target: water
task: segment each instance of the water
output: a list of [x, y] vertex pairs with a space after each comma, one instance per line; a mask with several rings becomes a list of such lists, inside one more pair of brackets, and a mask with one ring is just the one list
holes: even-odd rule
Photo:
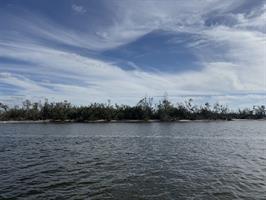
[[232, 122], [209, 122], [130, 124], [123, 123], [119, 124], [0, 124], [0, 199], [113, 199], [120, 200], [135, 199], [139, 200], [144, 199], [229, 199], [266, 199], [266, 123], [262, 121], [236, 121]]

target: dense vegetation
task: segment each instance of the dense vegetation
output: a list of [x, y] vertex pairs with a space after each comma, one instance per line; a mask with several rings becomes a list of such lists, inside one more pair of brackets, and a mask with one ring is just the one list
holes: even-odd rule
[[228, 106], [224, 106], [217, 103], [212, 106], [208, 103], [206, 103], [202, 106], [193, 105], [193, 100], [191, 99], [182, 103], [173, 104], [165, 98], [157, 104], [152, 104], [152, 98], [142, 98], [135, 106], [121, 105], [111, 105], [110, 103], [104, 104], [98, 103], [94, 103], [87, 106], [75, 106], [66, 101], [62, 102], [49, 103], [47, 99], [44, 103], [33, 103], [28, 100], [24, 101], [22, 106], [9, 107], [1, 102], [0, 105], [0, 121], [9, 120], [39, 120], [62, 121], [71, 121], [82, 122], [100, 120], [108, 121], [115, 120], [141, 120], [146, 121], [150, 120], [173, 121], [184, 119], [193, 120], [200, 120], [202, 119], [213, 120], [250, 119], [260, 119], [265, 118], [265, 106], [255, 106], [251, 109], [244, 109], [236, 111], [229, 110]]

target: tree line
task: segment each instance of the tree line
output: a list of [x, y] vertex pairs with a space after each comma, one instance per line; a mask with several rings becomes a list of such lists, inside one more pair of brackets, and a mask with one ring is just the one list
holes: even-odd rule
[[25, 100], [21, 106], [14, 106], [10, 107], [4, 103], [0, 103], [0, 121], [17, 120], [38, 120], [61, 121], [68, 121], [83, 122], [101, 120], [107, 121], [116, 120], [140, 120], [144, 121], [153, 120], [167, 121], [188, 120], [220, 120], [243, 119], [261, 119], [266, 117], [265, 105], [258, 106], [254, 106], [251, 108], [240, 109], [236, 111], [231, 110], [226, 106], [217, 103], [213, 105], [206, 103], [203, 105], [198, 105], [194, 104], [192, 98], [182, 103], [178, 103], [174, 104], [165, 98], [161, 100], [158, 104], [153, 104], [153, 99], [145, 97], [138, 102], [135, 106], [123, 105], [117, 105], [119, 104], [112, 105], [110, 103], [92, 103], [87, 106], [77, 106], [73, 105], [67, 101], [59, 102], [50, 102], [46, 99], [44, 103], [38, 102], [32, 102], [29, 100]]

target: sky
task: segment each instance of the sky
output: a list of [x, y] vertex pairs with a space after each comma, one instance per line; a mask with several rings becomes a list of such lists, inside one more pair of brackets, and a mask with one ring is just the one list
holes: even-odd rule
[[58, 101], [67, 100], [77, 105], [84, 105], [94, 102], [112, 102], [132, 105], [138, 102], [139, 98], [148, 97], [161, 98], [165, 96], [174, 102], [192, 98], [198, 103], [209, 102], [213, 103], [217, 102], [238, 108], [248, 106], [266, 104], [266, 2], [262, 0], [163, 0], [47, 0], [43, 1], [29, 0], [0, 0], [0, 102], [15, 104], [26, 99], [37, 101], [47, 98], [51, 101]]

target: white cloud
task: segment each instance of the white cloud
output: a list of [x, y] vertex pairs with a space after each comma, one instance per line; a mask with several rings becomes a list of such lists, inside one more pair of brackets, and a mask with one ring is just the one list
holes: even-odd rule
[[[241, 71], [235, 70], [237, 66], [231, 63], [207, 63], [205, 68], [201, 71], [193, 72], [184, 72], [180, 74], [157, 73], [145, 72], [138, 69], [131, 71], [125, 71], [114, 65], [101, 61], [71, 53], [61, 51], [42, 47], [43, 46], [28, 46], [16, 44], [16, 49], [13, 44], [9, 49], [6, 45], [4, 49], [0, 47], [0, 55], [11, 57], [21, 60], [30, 61], [38, 70], [33, 72], [36, 78], [43, 73], [59, 74], [55, 76], [58, 80], [42, 81], [33, 81], [28, 78], [12, 74], [3, 73], [0, 78], [0, 82], [11, 84], [14, 86], [22, 88], [19, 94], [26, 97], [35, 96], [53, 98], [60, 100], [67, 99], [77, 103], [84, 103], [95, 101], [105, 101], [112, 98], [113, 101], [135, 103], [138, 99], [146, 94], [152, 96], [161, 96], [166, 90], [170, 96], [198, 94], [221, 95], [225, 93], [263, 92], [263, 86], [258, 79], [252, 81], [257, 81], [255, 85], [251, 82], [247, 81], [241, 82]], [[59, 79], [63, 82], [62, 75], [70, 75], [73, 81], [70, 83], [56, 83]], [[82, 82], [82, 84], [76, 84], [76, 82]]]
[[72, 7], [73, 11], [78, 12], [76, 13], [83, 14], [87, 12], [87, 11], [83, 6], [75, 4], [73, 4]]
[[[0, 82], [19, 87], [20, 91], [15, 94], [26, 98], [41, 97], [53, 98], [59, 100], [67, 99], [77, 103], [85, 104], [92, 101], [105, 101], [110, 98], [114, 101], [126, 103], [135, 103], [138, 99], [146, 94], [152, 96], [161, 96], [166, 90], [170, 96], [200, 94], [214, 95], [214, 99], [225, 102], [232, 102], [237, 95], [233, 95], [224, 97], [224, 94], [237, 93], [260, 93], [254, 99], [263, 100], [266, 86], [265, 79], [266, 64], [265, 51], [265, 12], [256, 15], [238, 14], [230, 14], [237, 19], [236, 23], [230, 26], [221, 25], [210, 27], [205, 26], [204, 19], [208, 14], [215, 11], [221, 15], [231, 9], [240, 5], [241, 1], [233, 1], [226, 0], [222, 2], [217, 0], [183, 2], [181, 5], [179, 1], [143, 1], [121, 1], [116, 5], [111, 7], [116, 15], [114, 23], [103, 29], [96, 30], [95, 34], [80, 32], [56, 24], [43, 17], [30, 16], [30, 20], [12, 16], [8, 19], [19, 29], [24, 33], [18, 37], [10, 30], [0, 30], [0, 56], [28, 62], [28, 65], [23, 65], [24, 75], [18, 75], [21, 70], [17, 65], [13, 67], [13, 73], [5, 73], [11, 70], [12, 66], [0, 63]], [[197, 33], [197, 40], [190, 43], [188, 47], [193, 48], [195, 54], [201, 61], [203, 68], [199, 71], [186, 71], [181, 73], [151, 72], [144, 72], [136, 65], [134, 70], [128, 71], [122, 69], [115, 65], [103, 61], [73, 53], [69, 50], [61, 50], [50, 45], [47, 41], [57, 42], [62, 44], [96, 51], [113, 48], [128, 43], [150, 32], [158, 29], [162, 29], [167, 31]], [[72, 9], [80, 13], [86, 13], [85, 7], [73, 4]], [[246, 98], [238, 100], [243, 104], [250, 102], [251, 96], [246, 95]], [[32, 75], [37, 78], [42, 76], [46, 75], [46, 80], [41, 79], [37, 81], [32, 79]], [[216, 59], [218, 53], [222, 60]], [[73, 81], [65, 83], [69, 78]], [[1, 97], [1, 99], [8, 99], [8, 97]], [[222, 95], [218, 99], [217, 95]]]

